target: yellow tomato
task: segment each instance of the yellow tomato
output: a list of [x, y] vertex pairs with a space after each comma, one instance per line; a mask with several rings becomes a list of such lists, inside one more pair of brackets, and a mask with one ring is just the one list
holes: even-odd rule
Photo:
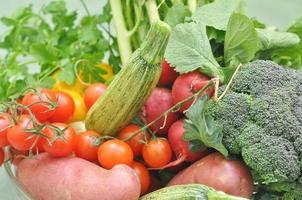
[[106, 71], [106, 74], [100, 74], [101, 77], [106, 81], [110, 80], [112, 78], [113, 74], [113, 68], [109, 65], [105, 63], [100, 63], [99, 66], [101, 68], [105, 71]]
[[73, 116], [70, 122], [81, 121], [85, 120], [86, 115], [87, 111], [87, 108], [84, 101], [83, 96], [78, 93], [74, 91], [69, 91], [63, 90], [67, 93], [73, 98], [75, 105], [75, 111]]
[[[77, 79], [74, 84], [75, 85], [70, 85], [62, 81], [58, 81], [57, 79], [56, 83], [53, 86], [53, 90], [58, 91], [72, 91], [76, 92], [80, 94], [82, 94], [84, 90], [87, 87], [83, 84]], [[56, 72], [55, 72], [53, 76], [52, 77], [56, 79], [60, 70]]]

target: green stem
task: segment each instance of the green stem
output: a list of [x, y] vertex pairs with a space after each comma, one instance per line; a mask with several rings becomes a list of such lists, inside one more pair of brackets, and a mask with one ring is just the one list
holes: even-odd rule
[[160, 20], [159, 12], [158, 11], [157, 4], [155, 0], [146, 0], [145, 4], [146, 6], [147, 11], [150, 23], [151, 24], [155, 22]]
[[188, 0], [188, 6], [191, 12], [194, 13], [197, 7], [197, 1], [195, 0]]
[[172, 4], [175, 5], [184, 3], [181, 1], [183, 0], [172, 0]]
[[83, 1], [85, 0], [80, 0], [81, 3], [85, 10], [85, 11], [89, 17], [91, 15], [87, 6], [85, 2]]
[[131, 55], [132, 54], [132, 50], [130, 38], [126, 26], [122, 10], [121, 1], [122, 0], [110, 0], [111, 10], [112, 8], [112, 14], [116, 30], [117, 36], [117, 38], [122, 64], [124, 66], [126, 65], [127, 61]]

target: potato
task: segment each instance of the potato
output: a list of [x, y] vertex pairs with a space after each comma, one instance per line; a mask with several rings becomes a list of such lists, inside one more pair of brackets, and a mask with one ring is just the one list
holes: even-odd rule
[[196, 162], [189, 167], [179, 173], [169, 182], [169, 186], [173, 185], [188, 184], [194, 183], [203, 184], [211, 187], [217, 190], [222, 191], [231, 195], [239, 196], [249, 198], [252, 196], [253, 188], [253, 182], [251, 174], [246, 165], [242, 162], [238, 160], [227, 160], [222, 154], [218, 153], [212, 153]]
[[125, 165], [117, 165], [110, 170], [106, 170], [98, 166], [83, 159], [74, 157], [58, 158], [51, 158], [45, 153], [38, 156], [37, 159], [24, 159], [18, 166], [17, 173], [16, 175], [18, 180], [35, 200], [118, 200], [138, 200], [140, 193], [140, 184], [139, 179], [133, 170], [129, 167]]

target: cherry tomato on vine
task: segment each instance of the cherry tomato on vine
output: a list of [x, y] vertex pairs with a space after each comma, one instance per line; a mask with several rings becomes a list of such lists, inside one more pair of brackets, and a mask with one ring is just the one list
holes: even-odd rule
[[100, 83], [96, 83], [91, 85], [85, 90], [84, 94], [84, 98], [85, 104], [87, 106], [88, 110], [97, 100], [105, 91], [107, 88], [108, 87], [104, 84]]
[[39, 122], [43, 123], [53, 115], [55, 110], [54, 109], [51, 104], [57, 103], [56, 102], [56, 97], [55, 92], [47, 89], [42, 89], [40, 93], [35, 93], [31, 92], [25, 95], [22, 101], [22, 104], [29, 107], [29, 108]]
[[116, 139], [112, 139], [105, 142], [99, 147], [98, 152], [98, 160], [101, 166], [105, 168], [106, 169], [110, 169], [114, 166], [118, 164], [125, 164], [130, 166], [132, 164], [133, 160], [133, 153], [129, 145], [126, 143], [120, 140]]
[[99, 136], [98, 133], [97, 133], [93, 131], [84, 131], [86, 132], [82, 132], [75, 138], [77, 139], [76, 143], [75, 152], [76, 156], [85, 159], [89, 161], [97, 161], [98, 157], [98, 146], [94, 146], [96, 145], [94, 144], [97, 137]]
[[63, 131], [62, 135], [59, 134], [52, 128], [47, 127], [43, 129], [43, 133], [47, 136], [48, 141], [43, 144], [43, 147], [46, 152], [50, 155], [54, 157], [66, 157], [70, 155], [74, 150], [76, 145], [76, 133], [74, 129], [70, 127], [69, 128], [66, 124], [60, 123], [53, 123], [52, 125], [57, 127], [58, 128], [62, 131]]
[[0, 149], [0, 166], [3, 164], [5, 156], [4, 151], [1, 147]]
[[9, 145], [9, 143], [7, 139], [7, 129], [11, 126], [12, 122], [10, 116], [8, 114], [0, 113], [0, 148], [4, 147], [8, 145]]
[[36, 141], [37, 139], [38, 141], [37, 135], [32, 134], [34, 133], [26, 132], [27, 129], [33, 129], [33, 125], [31, 117], [28, 115], [21, 115], [19, 119], [18, 120], [17, 124], [12, 127], [7, 129], [7, 138], [10, 145], [16, 149], [20, 151], [25, 151], [30, 150], [30, 149]]
[[165, 138], [157, 138], [155, 139], [151, 139], [151, 140], [148, 144], [144, 145], [142, 153], [144, 161], [146, 162], [149, 167], [155, 168], [159, 168], [164, 166], [169, 163], [172, 159], [173, 154], [169, 143]]
[[[144, 144], [148, 142], [150, 140], [150, 136], [148, 132], [146, 131], [142, 131], [131, 139], [131, 140], [125, 142], [131, 147], [135, 157], [136, 156], [141, 155]], [[130, 137], [141, 128], [139, 126], [134, 124], [130, 124], [121, 130], [118, 137], [119, 137], [120, 140], [122, 140], [126, 139]]]
[[140, 180], [141, 186], [141, 195], [147, 192], [150, 186], [151, 182], [151, 177], [149, 172], [145, 166], [141, 163], [134, 161], [131, 166], [134, 170], [138, 176]]
[[56, 122], [67, 123], [72, 117], [75, 111], [75, 104], [72, 98], [69, 94], [65, 92], [59, 91], [60, 92], [56, 92], [57, 106], [55, 109], [54, 114], [47, 120], [50, 122]]

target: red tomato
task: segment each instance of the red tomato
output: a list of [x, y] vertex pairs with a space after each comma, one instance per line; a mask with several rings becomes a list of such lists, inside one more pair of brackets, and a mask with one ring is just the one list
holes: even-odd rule
[[169, 163], [172, 159], [172, 151], [170, 146], [168, 142], [165, 138], [157, 138], [152, 140], [148, 143], [149, 144], [144, 145], [142, 153], [144, 161], [146, 162], [149, 167], [155, 168], [159, 168], [164, 166]]
[[42, 89], [40, 93], [41, 94], [29, 93], [23, 97], [23, 101], [22, 99], [22, 104], [29, 107], [31, 111], [39, 122], [43, 123], [54, 114], [54, 110], [55, 111], [50, 104], [51, 103], [55, 103], [56, 101], [56, 97], [55, 92], [52, 91], [47, 89]]
[[[49, 154], [54, 157], [66, 157], [70, 155], [74, 150], [76, 145], [76, 133], [74, 129], [70, 127], [69, 128], [66, 124], [60, 123], [55, 123], [51, 124], [57, 127], [61, 130], [64, 130], [63, 135], [57, 135], [57, 134], [53, 129], [49, 128], [48, 127], [43, 130], [44, 134], [47, 136], [48, 142], [44, 143], [43, 147], [45, 151]], [[52, 143], [51, 141], [56, 137], [56, 138]]]
[[133, 162], [131, 166], [134, 170], [138, 176], [140, 180], [141, 186], [141, 195], [147, 192], [150, 186], [151, 182], [151, 177], [149, 172], [146, 167], [142, 164], [138, 162], [134, 161]]
[[[175, 80], [175, 81], [172, 88], [172, 93], [173, 103], [175, 104], [191, 96], [195, 93], [199, 91], [202, 87], [208, 83], [209, 79], [208, 77], [197, 71], [196, 71], [181, 75]], [[182, 112], [186, 110], [192, 105], [193, 101], [193, 100], [190, 101], [185, 103], [180, 109], [181, 113]], [[205, 91], [211, 96], [213, 95], [214, 90], [213, 88], [209, 88]], [[205, 94], [205, 93], [206, 92], [202, 93]]]
[[[143, 145], [149, 141], [150, 137], [150, 136], [147, 131], [142, 131], [130, 140], [125, 142], [131, 147], [135, 157], [136, 156], [141, 155], [142, 151]], [[120, 140], [124, 140], [124, 139], [128, 138], [134, 134], [132, 133], [134, 133], [140, 129], [140, 127], [134, 124], [130, 124], [121, 130], [118, 137], [119, 137]]]
[[118, 164], [125, 164], [130, 166], [132, 164], [133, 160], [133, 153], [129, 145], [126, 143], [120, 140], [116, 139], [112, 139], [105, 142], [99, 147], [98, 152], [98, 160], [101, 166], [105, 168], [106, 169], [110, 169], [114, 166]]
[[47, 120], [50, 122], [56, 122], [67, 123], [72, 117], [75, 111], [75, 104], [71, 96], [65, 92], [59, 91], [60, 92], [56, 92], [57, 106], [55, 109], [54, 114]]
[[174, 69], [175, 68], [172, 68], [166, 60], [163, 60], [161, 64], [162, 68], [162, 70], [159, 82], [160, 85], [167, 86], [172, 85], [176, 78], [177, 78], [178, 74]]
[[9, 145], [9, 143], [7, 139], [7, 130], [11, 125], [11, 119], [9, 115], [8, 114], [0, 113], [0, 148], [4, 147], [8, 145]]
[[0, 166], [3, 164], [5, 156], [4, 152], [2, 148], [0, 148]]
[[97, 161], [98, 157], [97, 155], [98, 149], [98, 147], [94, 145], [94, 143], [95, 139], [99, 136], [98, 133], [97, 133], [93, 131], [87, 131], [80, 133], [77, 137], [77, 141], [75, 151], [76, 156], [85, 159], [89, 161]]
[[26, 151], [30, 149], [36, 141], [38, 139], [37, 136], [31, 133], [27, 132], [24, 131], [27, 129], [32, 129], [33, 127], [33, 125], [31, 119], [29, 115], [21, 115], [16, 125], [15, 125], [7, 130], [7, 138], [11, 146], [20, 151]]
[[91, 85], [85, 90], [84, 95], [84, 100], [87, 107], [88, 108], [90, 108], [104, 92], [106, 90], [107, 86], [104, 84], [100, 83], [96, 83]]

